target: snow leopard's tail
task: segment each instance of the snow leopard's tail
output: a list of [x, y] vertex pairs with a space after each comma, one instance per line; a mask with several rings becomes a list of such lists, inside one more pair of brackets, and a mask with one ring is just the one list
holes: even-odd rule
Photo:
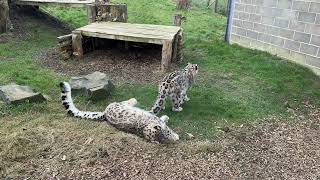
[[168, 92], [165, 89], [161, 88], [160, 87], [159, 94], [160, 95], [158, 95], [155, 103], [150, 112], [151, 113], [155, 114], [156, 115], [162, 110], [164, 109], [167, 96], [168, 96]]
[[61, 91], [61, 98], [62, 104], [65, 108], [69, 115], [80, 118], [98, 120], [104, 120], [105, 118], [105, 114], [102, 112], [93, 112], [81, 111], [76, 108], [73, 102], [71, 95], [71, 88], [68, 82], [62, 82], [60, 83]]

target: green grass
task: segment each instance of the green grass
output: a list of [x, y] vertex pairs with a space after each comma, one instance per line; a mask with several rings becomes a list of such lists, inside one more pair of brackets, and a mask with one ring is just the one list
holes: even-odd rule
[[[225, 17], [215, 14], [211, 11], [201, 6], [195, 6], [190, 11], [180, 12], [188, 18], [183, 24], [185, 35], [185, 59], [190, 62], [199, 63], [200, 71], [194, 86], [189, 93], [191, 101], [183, 106], [184, 111], [180, 113], [171, 113], [168, 101], [166, 110], [162, 113], [170, 116], [170, 126], [181, 129], [182, 133], [187, 132], [191, 133], [202, 139], [212, 139], [218, 126], [228, 126], [234, 124], [239, 124], [263, 118], [270, 115], [287, 116], [284, 102], [288, 101], [291, 106], [300, 106], [304, 100], [309, 100], [319, 107], [320, 90], [320, 79], [309, 70], [266, 53], [248, 49], [235, 45], [226, 44], [223, 40], [226, 21]], [[52, 99], [48, 103], [36, 104], [27, 104], [16, 106], [1, 106], [0, 117], [22, 117], [26, 118], [25, 122], [32, 123], [33, 119], [41, 118], [64, 122], [65, 114], [59, 103], [59, 93], [58, 82], [68, 78], [52, 71], [42, 69], [35, 61], [39, 50], [55, 46], [55, 37], [62, 34], [59, 30], [51, 28], [43, 24], [39, 24], [30, 19], [28, 23], [31, 37], [26, 40], [17, 39], [4, 44], [0, 44], [0, 58], [12, 58], [13, 60], [0, 61], [0, 84], [15, 82], [19, 84], [26, 84], [49, 95]], [[140, 0], [133, 1], [120, 0], [128, 4], [129, 12], [129, 22], [170, 25], [172, 16], [176, 11], [172, 1]], [[103, 110], [108, 103], [136, 97], [140, 103], [141, 108], [150, 108], [157, 94], [157, 85], [120, 84], [117, 88], [116, 94], [108, 99], [100, 102], [90, 104], [88, 109], [97, 110]], [[47, 11], [68, 22], [78, 27], [86, 24], [85, 10], [80, 8], [42, 7]], [[76, 104], [81, 108], [85, 107], [86, 101], [80, 97], [75, 97]], [[18, 128], [22, 126], [16, 124], [11, 128]], [[25, 117], [32, 114], [32, 118]]]

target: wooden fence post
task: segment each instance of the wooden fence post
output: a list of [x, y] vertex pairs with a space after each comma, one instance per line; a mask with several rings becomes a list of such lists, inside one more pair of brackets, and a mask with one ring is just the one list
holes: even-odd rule
[[7, 32], [10, 27], [9, 22], [10, 22], [9, 15], [9, 9], [8, 0], [0, 0], [0, 33], [3, 33]]

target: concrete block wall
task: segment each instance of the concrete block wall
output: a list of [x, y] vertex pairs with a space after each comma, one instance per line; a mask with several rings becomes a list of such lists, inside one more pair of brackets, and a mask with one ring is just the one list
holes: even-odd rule
[[314, 70], [317, 74], [320, 74], [320, 0], [233, 0], [233, 11], [230, 16], [231, 23], [230, 42], [239, 44], [246, 47], [267, 51], [271, 53], [309, 67]]

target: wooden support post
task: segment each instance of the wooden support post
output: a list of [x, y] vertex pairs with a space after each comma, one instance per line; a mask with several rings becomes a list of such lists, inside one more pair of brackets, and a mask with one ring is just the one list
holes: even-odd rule
[[179, 34], [177, 33], [174, 38], [173, 43], [173, 50], [172, 57], [172, 61], [179, 61], [177, 58], [178, 49], [179, 41]]
[[177, 26], [181, 26], [182, 20], [182, 15], [180, 14], [175, 14], [173, 17], [173, 25]]
[[166, 71], [168, 71], [171, 63], [172, 53], [172, 41], [166, 41], [163, 43], [162, 52], [162, 57], [161, 66], [161, 70], [165, 72]]
[[7, 32], [10, 27], [9, 28], [10, 24], [9, 26], [10, 21], [9, 16], [9, 9], [8, 0], [0, 0], [0, 34], [3, 33]]
[[77, 57], [82, 57], [83, 55], [83, 38], [81, 34], [81, 32], [73, 31], [72, 34], [72, 43], [73, 55]]
[[183, 50], [184, 42], [184, 38], [182, 30], [180, 30], [178, 34], [177, 43], [177, 50], [176, 61], [178, 62], [182, 62], [183, 60]]
[[88, 4], [87, 7], [87, 12], [88, 24], [90, 24], [96, 21], [97, 12], [97, 8], [95, 4]]

